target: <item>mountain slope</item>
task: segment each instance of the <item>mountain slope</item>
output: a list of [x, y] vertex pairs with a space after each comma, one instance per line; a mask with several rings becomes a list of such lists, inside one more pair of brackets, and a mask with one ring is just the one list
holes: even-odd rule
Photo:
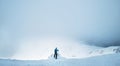
[[108, 54], [106, 55], [97, 56], [81, 59], [61, 59], [55, 60], [55, 59], [41, 60], [16, 60], [4, 59], [0, 59], [0, 66], [119, 66], [120, 64], [119, 60], [120, 62], [120, 54]]
[[110, 47], [98, 49], [91, 51], [90, 51], [88, 55], [91, 56], [103, 55], [108, 54], [120, 53], [120, 46], [110, 46]]

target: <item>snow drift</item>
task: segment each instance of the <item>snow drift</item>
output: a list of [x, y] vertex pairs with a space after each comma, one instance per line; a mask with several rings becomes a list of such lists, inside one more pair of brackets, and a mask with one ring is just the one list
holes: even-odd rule
[[57, 60], [53, 59], [43, 60], [15, 60], [11, 59], [13, 60], [9, 59], [0, 59], [0, 66], [119, 66], [120, 64], [119, 60], [120, 62], [120, 54], [119, 53], [117, 54], [110, 54], [98, 56], [91, 57], [82, 59], [65, 59], [61, 58]]

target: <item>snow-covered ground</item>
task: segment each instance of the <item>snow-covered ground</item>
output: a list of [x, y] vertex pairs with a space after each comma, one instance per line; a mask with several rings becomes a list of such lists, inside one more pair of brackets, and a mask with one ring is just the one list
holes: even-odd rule
[[53, 59], [41, 60], [20, 60], [6, 59], [0, 59], [0, 66], [120, 66], [120, 54], [114, 53], [116, 54], [109, 54], [98, 56], [91, 57], [82, 59], [64, 59], [66, 58], [62, 59], [64, 58], [60, 58], [57, 60]]
[[25, 60], [9, 59], [1, 58], [0, 61], [0, 66], [120, 66], [120, 46], [110, 46], [112, 47], [102, 48], [96, 49], [89, 52], [87, 57], [82, 58], [78, 57], [69, 58], [63, 57], [63, 56], [59, 54], [58, 58], [56, 61], [53, 57], [53, 53], [52, 55], [47, 58], [49, 59], [41, 60]]
[[120, 46], [110, 46], [110, 47], [98, 49], [93, 50], [95, 51], [90, 51], [88, 54], [88, 56], [91, 56], [89, 57], [93, 56], [102, 55], [109, 54], [120, 53]]

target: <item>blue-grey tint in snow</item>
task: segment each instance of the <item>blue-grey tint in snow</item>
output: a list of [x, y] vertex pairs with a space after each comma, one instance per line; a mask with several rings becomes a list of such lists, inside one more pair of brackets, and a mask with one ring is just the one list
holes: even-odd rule
[[[94, 56], [92, 55], [92, 56], [81, 59], [79, 58], [73, 58], [69, 59], [71, 58], [68, 59], [63, 57], [60, 56], [62, 55], [59, 55], [57, 60], [55, 59], [53, 55], [51, 55], [48, 59], [44, 60], [22, 60], [8, 59], [0, 59], [0, 66], [119, 66], [120, 64], [120, 47], [116, 47], [118, 46], [114, 47], [110, 47], [102, 49], [96, 50], [91, 53], [89, 53], [91, 54], [89, 55], [94, 54]], [[100, 51], [98, 52], [96, 54], [96, 51]], [[102, 54], [101, 52], [102, 50]]]
[[98, 56], [82, 59], [61, 59], [55, 60], [51, 59], [49, 60], [50, 59], [46, 60], [16, 60], [4, 59], [0, 59], [0, 66], [119, 66], [120, 64], [120, 54], [108, 54], [106, 55]]

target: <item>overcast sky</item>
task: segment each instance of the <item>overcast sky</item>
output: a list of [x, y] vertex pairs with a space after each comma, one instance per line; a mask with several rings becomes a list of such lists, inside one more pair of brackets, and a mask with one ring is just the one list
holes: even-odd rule
[[16, 50], [22, 42], [21, 41], [43, 38], [48, 37], [65, 37], [78, 41], [83, 41], [87, 42], [87, 44], [91, 45], [107, 47], [106, 46], [116, 45], [120, 45], [120, 0], [0, 0], [0, 56], [7, 56], [5, 57], [11, 56], [16, 52], [18, 52]]

